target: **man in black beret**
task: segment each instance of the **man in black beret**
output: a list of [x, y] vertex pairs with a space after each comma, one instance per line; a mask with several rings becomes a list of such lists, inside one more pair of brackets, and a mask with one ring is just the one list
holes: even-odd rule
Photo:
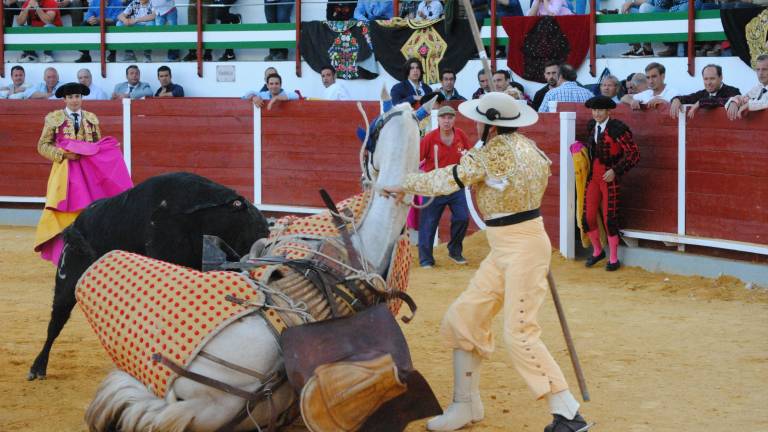
[[35, 251], [39, 251], [44, 259], [51, 260], [56, 266], [63, 243], [59, 234], [74, 221], [79, 211], [74, 212], [64, 211], [58, 208], [59, 204], [57, 189], [62, 185], [50, 179], [56, 178], [66, 178], [67, 174], [66, 160], [76, 160], [80, 158], [79, 154], [67, 151], [57, 146], [57, 142], [66, 138], [94, 143], [101, 139], [98, 119], [94, 114], [81, 109], [82, 97], [91, 93], [88, 87], [76, 82], [70, 82], [59, 87], [54, 94], [58, 98], [65, 98], [66, 108], [53, 111], [46, 115], [43, 130], [39, 139], [37, 149], [42, 156], [53, 162], [45, 206], [37, 229], [35, 243]]
[[632, 133], [626, 124], [610, 117], [612, 111], [616, 106], [615, 102], [606, 96], [597, 96], [586, 101], [585, 106], [591, 109], [593, 118], [588, 124], [588, 137], [587, 145], [590, 157], [590, 171], [586, 180], [585, 204], [583, 218], [583, 226], [589, 237], [593, 247], [593, 254], [584, 264], [590, 268], [606, 256], [601, 244], [597, 219], [598, 209], [602, 209], [602, 217], [607, 231], [610, 256], [606, 271], [615, 271], [621, 266], [618, 257], [619, 232], [618, 221], [620, 182], [621, 177], [639, 162], [639, 151], [633, 140]]

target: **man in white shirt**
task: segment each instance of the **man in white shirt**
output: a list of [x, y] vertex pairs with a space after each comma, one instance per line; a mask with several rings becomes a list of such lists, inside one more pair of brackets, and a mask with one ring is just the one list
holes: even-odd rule
[[320, 72], [322, 83], [325, 88], [323, 92], [322, 99], [327, 100], [350, 100], [351, 98], [346, 88], [340, 83], [336, 81], [335, 75], [336, 71], [331, 65], [327, 65], [322, 67]]
[[55, 99], [55, 91], [60, 87], [59, 75], [56, 69], [52, 67], [47, 67], [44, 72], [44, 80], [36, 86], [29, 87], [25, 92], [22, 99]]
[[725, 106], [729, 120], [741, 119], [748, 115], [749, 111], [756, 111], [763, 110], [768, 108], [768, 54], [763, 54], [757, 57], [757, 64], [755, 69], [759, 83], [744, 95], [739, 96], [735, 96], [728, 100]]
[[6, 86], [0, 88], [0, 98], [20, 99], [23, 98], [24, 94], [28, 87], [25, 82], [25, 71], [23, 67], [19, 65], [11, 67], [11, 82]]
[[674, 97], [679, 95], [678, 91], [665, 84], [665, 67], [658, 63], [654, 62], [647, 65], [645, 69], [645, 73], [648, 81], [648, 89], [633, 95], [626, 95], [620, 100], [624, 103], [628, 104], [635, 110], [639, 110], [641, 104], [645, 104], [650, 108], [654, 108], [661, 104], [669, 104]]
[[104, 91], [97, 86], [92, 84], [92, 75], [89, 69], [84, 68], [77, 71], [77, 78], [79, 83], [89, 88], [90, 92], [88, 95], [84, 95], [81, 99], [88, 100], [109, 100], [110, 98]]

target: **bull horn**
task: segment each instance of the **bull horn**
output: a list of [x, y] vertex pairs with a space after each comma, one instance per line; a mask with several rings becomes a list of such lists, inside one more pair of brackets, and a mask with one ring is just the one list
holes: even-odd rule
[[382, 113], [386, 113], [387, 112], [393, 107], [393, 102], [392, 104], [391, 98], [384, 84], [382, 84], [381, 94], [382, 108]]

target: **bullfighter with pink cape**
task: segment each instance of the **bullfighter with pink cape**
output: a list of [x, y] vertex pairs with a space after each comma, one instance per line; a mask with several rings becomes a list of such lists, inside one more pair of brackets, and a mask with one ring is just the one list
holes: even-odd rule
[[101, 138], [98, 119], [94, 114], [81, 109], [83, 95], [88, 95], [90, 91], [86, 86], [76, 83], [67, 83], [56, 91], [56, 97], [67, 99], [65, 109], [53, 111], [46, 116], [45, 123], [38, 145], [38, 152], [53, 162], [48, 181], [45, 205], [36, 231], [35, 250], [41, 253], [41, 257], [58, 265], [64, 243], [61, 232], [74, 221], [79, 213], [93, 201], [113, 196], [133, 186], [117, 140], [113, 137]]

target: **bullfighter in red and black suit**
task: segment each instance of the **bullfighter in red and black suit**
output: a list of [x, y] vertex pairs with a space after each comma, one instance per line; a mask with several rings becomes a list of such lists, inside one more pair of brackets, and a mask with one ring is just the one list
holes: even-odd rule
[[583, 225], [588, 234], [593, 247], [593, 255], [584, 263], [588, 268], [605, 258], [605, 252], [602, 247], [597, 222], [598, 209], [602, 209], [602, 216], [606, 226], [610, 255], [606, 270], [615, 271], [621, 266], [618, 257], [619, 233], [618, 218], [620, 195], [620, 184], [622, 176], [639, 162], [639, 152], [629, 127], [621, 121], [610, 118], [611, 110], [617, 106], [609, 97], [597, 96], [588, 100], [584, 105], [592, 110], [593, 119], [588, 124], [589, 137], [588, 144], [590, 159], [590, 172], [587, 179], [583, 220]]

